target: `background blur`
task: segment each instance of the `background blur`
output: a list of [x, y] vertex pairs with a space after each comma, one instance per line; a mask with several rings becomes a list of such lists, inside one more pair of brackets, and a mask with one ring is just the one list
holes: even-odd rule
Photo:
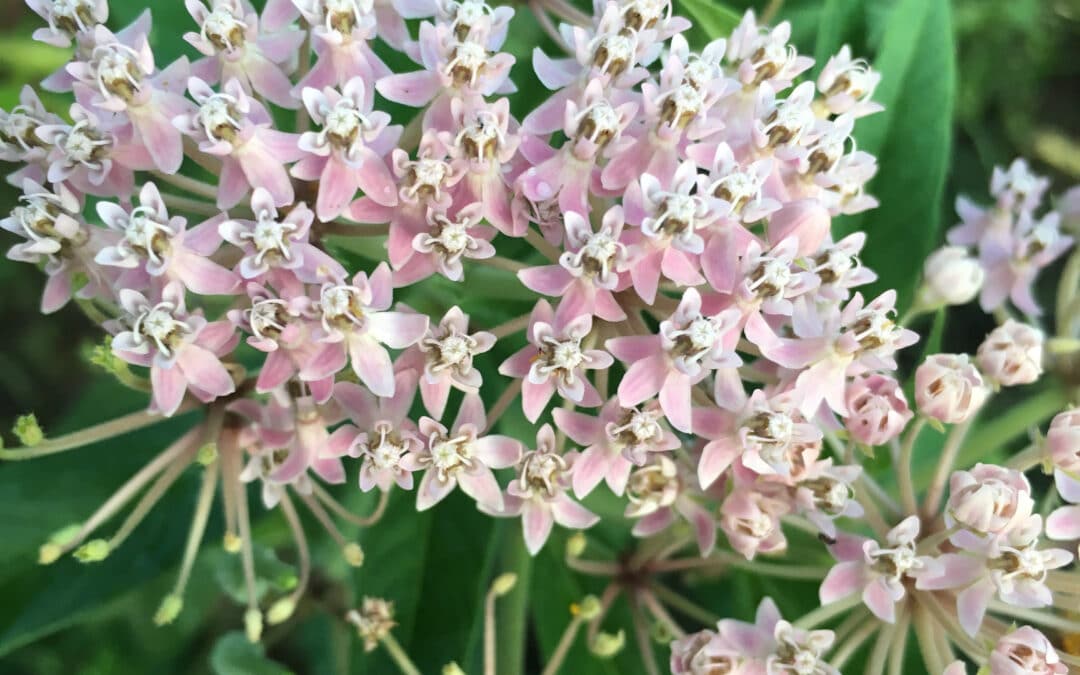
[[[156, 629], [148, 620], [171, 583], [193, 498], [193, 480], [182, 484], [143, 526], [127, 552], [88, 568], [66, 560], [44, 569], [35, 565], [36, 549], [49, 533], [83, 516], [184, 424], [181, 419], [110, 445], [23, 465], [0, 466], [0, 673], [45, 675], [67, 673], [267, 673], [282, 672], [233, 637], [218, 643], [217, 637], [241, 626], [240, 609], [221, 594], [231, 584], [229, 561], [207, 549], [189, 592], [188, 607], [174, 628]], [[912, 64], [929, 57], [945, 65], [905, 80], [896, 100], [897, 118], [878, 158], [884, 172], [871, 191], [882, 197], [883, 206], [858, 224], [870, 233], [869, 250], [918, 270], [922, 256], [954, 222], [951, 205], [957, 192], [985, 201], [991, 168], [1021, 155], [1030, 159], [1036, 171], [1052, 176], [1055, 194], [1080, 180], [1080, 5], [1070, 0], [956, 0], [940, 14], [949, 19], [933, 42], [916, 30]], [[398, 600], [402, 614], [401, 636], [426, 673], [455, 658], [470, 672], [478, 672], [476, 617], [483, 572], [525, 565], [514, 546], [484, 547], [494, 538], [517, 544], [518, 531], [480, 516], [463, 503], [451, 500], [435, 517], [413, 515], [405, 503], [395, 502], [400, 519], [382, 523], [383, 560], [368, 542], [369, 562], [349, 586], [334, 580], [351, 576], [332, 564], [287, 632], [271, 631], [266, 638], [270, 656], [295, 673], [393, 673], [386, 661], [362, 659], [353, 640], [330, 615], [338, 615], [367, 584]], [[34, 411], [47, 434], [69, 430], [139, 408], [140, 398], [103, 380], [84, 357], [101, 335], [73, 305], [48, 318], [37, 311], [44, 277], [35, 267], [3, 260], [0, 266], [0, 433], [8, 443], [15, 441], [8, 432], [16, 415]], [[812, 56], [825, 28], [867, 58], [878, 54], [896, 0], [789, 0], [769, 3], [794, 24], [794, 44]], [[19, 0], [0, 0], [0, 108], [13, 108], [23, 84], [36, 82], [66, 61], [67, 53], [32, 41], [29, 34], [41, 23]], [[124, 25], [148, 3], [154, 11], [153, 44], [160, 64], [181, 53], [192, 53], [179, 37], [193, 26], [180, 0], [113, 0], [111, 26]], [[548, 652], [566, 620], [564, 598], [583, 592], [564, 571], [561, 577], [544, 575], [544, 593], [533, 592], [527, 639], [532, 653], [538, 640]], [[991, 324], [978, 311], [961, 309], [948, 320], [942, 344], [945, 351], [972, 351]], [[527, 54], [542, 36], [523, 10], [505, 48], [518, 56], [515, 80], [528, 77]], [[727, 594], [716, 592], [712, 606], [745, 618], [762, 591], [759, 581], [749, 579]], [[920, 176], [934, 171], [932, 154], [947, 166], [943, 196], [921, 190]], [[587, 659], [573, 673], [634, 673], [632, 661], [602, 664]], [[14, 188], [0, 184], [0, 213], [7, 214], [18, 196]], [[760, 15], [767, 3], [730, 0], [723, 6], [739, 13], [751, 5]], [[468, 566], [468, 581], [449, 581], [443, 570]], [[928, 149], [891, 160], [889, 150], [901, 145]], [[66, 99], [43, 94], [47, 106], [64, 115]], [[269, 543], [282, 536], [280, 524], [264, 525]], [[6, 249], [15, 238], [0, 232], [0, 247]], [[694, 9], [708, 8], [710, 0], [694, 0]], [[524, 592], [508, 601], [523, 604]], [[934, 119], [951, 110], [950, 121]], [[952, 146], [938, 147], [951, 134]], [[717, 8], [717, 22], [729, 15]], [[946, 72], [955, 62], [955, 80]]]

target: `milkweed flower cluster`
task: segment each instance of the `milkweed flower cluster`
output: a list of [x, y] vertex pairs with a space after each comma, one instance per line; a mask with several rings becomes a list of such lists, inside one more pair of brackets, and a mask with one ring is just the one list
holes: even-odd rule
[[[789, 44], [790, 26], [763, 27], [748, 13], [729, 36], [692, 49], [668, 1], [598, 0], [589, 16], [558, 0], [543, 0], [535, 9], [564, 55], [533, 52], [531, 68], [551, 94], [519, 120], [511, 114], [514, 57], [504, 50], [513, 9], [476, 0], [271, 0], [261, 15], [243, 0], [187, 0], [195, 59], [158, 64], [148, 41], [150, 14], [113, 33], [104, 0], [28, 3], [47, 23], [36, 38], [75, 49], [71, 62], [42, 85], [74, 96], [67, 119], [47, 110], [29, 86], [16, 109], [0, 114], [0, 158], [22, 164], [8, 179], [25, 193], [2, 227], [20, 238], [8, 257], [40, 265], [48, 276], [41, 311], [53, 313], [72, 299], [111, 336], [97, 359], [127, 385], [149, 392], [150, 407], [108, 427], [114, 435], [197, 407], [203, 420], [138, 473], [84, 523], [55, 535], [40, 551], [45, 564], [69, 553], [86, 562], [104, 560], [195, 458], [206, 468], [179, 582], [156, 618], [164, 624], [175, 618], [218, 484], [222, 487], [226, 550], [243, 553], [248, 579], [254, 574], [247, 484], [259, 483], [264, 507], [282, 512], [300, 551], [300, 586], [268, 606], [249, 589], [245, 625], [250, 638], [289, 618], [310, 576], [307, 540], [293, 502], [303, 502], [355, 566], [364, 556], [335, 523], [375, 524], [392, 489], [416, 491], [416, 509], [430, 509], [458, 489], [488, 515], [521, 519], [525, 545], [535, 555], [556, 526], [585, 531], [600, 519], [582, 500], [604, 483], [622, 502], [642, 552], [612, 561], [581, 561], [579, 539], [568, 565], [617, 579], [588, 618], [594, 652], [612, 652], [621, 640], [597, 631], [618, 590], [632, 594], [636, 622], [656, 621], [672, 632], [671, 672], [835, 672], [876, 631], [875, 660], [902, 649], [910, 626], [916, 627], [928, 669], [943, 673], [954, 645], [996, 674], [1027, 660], [1057, 672], [1064, 659], [1034, 627], [1006, 633], [1008, 616], [1050, 627], [1076, 623], [1050, 612], [1080, 595], [1070, 563], [1080, 537], [1078, 412], [1063, 412], [1016, 462], [952, 471], [967, 429], [997, 390], [1039, 381], [1049, 352], [1032, 291], [1035, 275], [1073, 245], [1056, 210], [1037, 217], [1047, 185], [1020, 161], [994, 175], [989, 209], [962, 198], [949, 246], [930, 255], [916, 307], [922, 311], [974, 299], [1002, 319], [975, 354], [928, 354], [913, 375], [914, 409], [909, 404], [897, 358], [919, 338], [897, 315], [897, 292], [867, 290], [878, 277], [859, 260], [868, 235], [832, 236], [832, 219], [876, 207], [867, 187], [877, 163], [852, 140], [856, 122], [883, 109], [871, 99], [881, 77], [844, 47], [811, 79], [812, 61]], [[715, 629], [685, 635], [651, 582], [661, 573], [786, 554], [792, 528], [814, 532], [837, 562], [819, 575], [821, 610], [790, 624], [767, 599], [753, 625], [725, 618]], [[466, 311], [471, 275], [483, 265], [537, 295], [532, 311], [495, 326], [476, 326]], [[923, 496], [913, 484], [911, 457], [927, 423], [954, 426]], [[348, 617], [373, 649], [393, 628], [391, 603], [372, 598]], [[434, 275], [460, 283], [462, 302], [429, 316], [408, 304]], [[1043, 518], [1024, 470], [1052, 466], [1064, 505]], [[324, 486], [348, 482], [382, 495], [376, 514], [351, 514]], [[900, 498], [896, 501], [859, 462], [876, 447], [893, 453]], [[361, 270], [333, 244], [356, 237], [384, 244], [386, 261]], [[16, 460], [70, 448], [102, 436], [93, 430], [3, 453]], [[537, 427], [526, 439], [500, 433], [499, 418], [519, 397], [524, 416]], [[142, 491], [133, 519], [111, 538], [93, 538], [97, 529]], [[408, 55], [417, 68], [395, 73], [380, 55], [392, 50]], [[818, 627], [845, 612], [874, 630]], [[416, 111], [410, 122], [383, 111], [387, 100]], [[1007, 300], [1028, 319], [1010, 318]]]

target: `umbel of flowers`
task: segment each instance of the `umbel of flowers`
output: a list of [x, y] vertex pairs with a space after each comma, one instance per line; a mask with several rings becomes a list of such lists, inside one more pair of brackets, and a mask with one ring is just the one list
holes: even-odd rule
[[[68, 111], [48, 111], [28, 85], [17, 108], [0, 113], [0, 158], [21, 164], [7, 179], [25, 193], [2, 227], [19, 238], [7, 256], [39, 266], [48, 275], [40, 308], [50, 314], [72, 301], [110, 336], [94, 359], [126, 385], [149, 393], [148, 409], [73, 434], [47, 440], [30, 416], [15, 429], [26, 447], [0, 453], [12, 461], [65, 451], [198, 408], [202, 420], [140, 470], [84, 522], [59, 532], [40, 548], [42, 564], [70, 554], [87, 563], [104, 560], [193, 462], [204, 474], [178, 580], [155, 618], [165, 624], [176, 618], [214, 500], [221, 494], [226, 550], [241, 555], [248, 588], [245, 626], [250, 639], [290, 617], [310, 578], [310, 554], [296, 503], [311, 511], [353, 566], [365, 557], [336, 524], [375, 525], [391, 490], [412, 490], [422, 511], [459, 489], [491, 516], [520, 518], [527, 550], [539, 552], [554, 527], [588, 529], [599, 517], [579, 501], [602, 484], [621, 499], [641, 547], [615, 560], [584, 560], [585, 538], [572, 537], [566, 564], [582, 573], [611, 578], [606, 592], [579, 605], [545, 671], [555, 673], [579, 630], [600, 657], [621, 649], [624, 635], [600, 630], [617, 596], [630, 598], [645, 673], [657, 671], [649, 625], [670, 636], [672, 673], [836, 673], [865, 645], [870, 671], [899, 673], [912, 634], [929, 673], [963, 673], [963, 657], [997, 675], [1069, 672], [1080, 660], [1053, 645], [1059, 633], [1076, 632], [1080, 578], [1071, 570], [1080, 524], [1080, 411], [1062, 411], [1028, 448], [1002, 465], [954, 466], [979, 410], [1001, 388], [1030, 385], [1077, 348], [1080, 260], [1074, 253], [1061, 277], [1055, 337], [1047, 339], [1032, 288], [1039, 271], [1071, 249], [1080, 208], [1076, 190], [1045, 211], [1046, 182], [1020, 161], [994, 174], [988, 208], [962, 198], [948, 245], [930, 256], [913, 310], [899, 320], [894, 291], [866, 293], [876, 274], [859, 262], [867, 235], [832, 236], [832, 218], [877, 206], [866, 190], [877, 161], [851, 140], [856, 122], [882, 109], [871, 98], [880, 77], [845, 47], [810, 78], [811, 61], [788, 44], [790, 26], [762, 27], [749, 12], [733, 32], [694, 51], [682, 34], [692, 25], [661, 0], [598, 0], [589, 15], [560, 0], [530, 4], [560, 53], [533, 52], [531, 67], [550, 94], [519, 121], [510, 112], [512, 56], [503, 50], [513, 9], [476, 0], [269, 0], [261, 15], [243, 0], [187, 0], [194, 58], [159, 64], [148, 41], [151, 13], [113, 32], [106, 0], [27, 0], [45, 22], [35, 38], [73, 51], [72, 60], [41, 85], [74, 98]], [[710, 615], [667, 587], [664, 577], [689, 569], [728, 568], [820, 581], [820, 609], [789, 623], [766, 598], [752, 624], [729, 619], [691, 633], [671, 613], [699, 622]], [[487, 266], [538, 295], [531, 313], [481, 327], [456, 305], [430, 317], [394, 300], [395, 293], [439, 274], [469, 289], [471, 271]], [[896, 354], [917, 342], [910, 318], [976, 298], [1000, 322], [974, 354], [926, 354], [904, 394]], [[257, 597], [248, 491], [251, 483], [290, 526], [301, 566], [296, 589], [271, 599]], [[393, 603], [371, 597], [349, 615], [370, 650], [383, 643], [405, 673], [418, 672], [393, 638]], [[385, 247], [385, 263], [352, 270], [326, 244], [336, 238], [366, 238]], [[836, 561], [830, 569], [783, 561], [793, 529], [813, 532]], [[912, 457], [928, 426], [948, 434], [928, 482], [913, 475]], [[382, 495], [375, 514], [352, 514], [324, 486], [347, 482]], [[517, 397], [536, 434], [514, 439], [491, 428]], [[1062, 506], [1048, 511], [1024, 474], [1037, 468], [1052, 474]], [[859, 462], [874, 449], [892, 456], [896, 486], [882, 486]], [[498, 340], [519, 349], [485, 379], [480, 370]], [[418, 66], [396, 73], [378, 56], [400, 50]], [[492, 640], [494, 600], [514, 584], [500, 576], [485, 604]], [[416, 110], [410, 122], [380, 110], [386, 99]], [[136, 498], [130, 515], [111, 536], [101, 530]]]

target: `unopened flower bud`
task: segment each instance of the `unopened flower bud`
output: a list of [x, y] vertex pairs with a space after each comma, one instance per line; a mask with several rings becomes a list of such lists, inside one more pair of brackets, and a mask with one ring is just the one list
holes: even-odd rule
[[177, 618], [183, 607], [183, 598], [174, 594], [168, 594], [162, 601], [153, 618], [155, 625], [162, 626], [170, 624]]
[[913, 416], [902, 390], [896, 380], [887, 376], [875, 374], [854, 379], [849, 383], [846, 393], [849, 415], [845, 420], [845, 426], [856, 441], [871, 446], [881, 445], [897, 437]]
[[930, 356], [915, 372], [915, 396], [918, 409], [922, 414], [945, 423], [961, 423], [970, 418], [982, 405], [989, 394], [989, 390], [977, 368], [972, 364], [968, 356], [963, 354], [937, 354]]
[[393, 619], [394, 611], [393, 603], [379, 598], [364, 597], [360, 610], [352, 610], [346, 614], [346, 620], [356, 627], [359, 637], [363, 639], [365, 651], [373, 651], [381, 640], [388, 635], [396, 623]]
[[592, 620], [598, 616], [602, 610], [602, 606], [599, 599], [593, 595], [586, 595], [580, 602], [572, 606], [572, 612], [586, 621]]
[[1023, 626], [999, 639], [989, 657], [990, 675], [1030, 675], [1036, 673], [1048, 675], [1065, 675], [1070, 672], [1069, 667], [1063, 663], [1050, 642], [1040, 631], [1028, 626]]
[[514, 587], [517, 581], [517, 575], [513, 573], [504, 573], [495, 579], [491, 587], [492, 592], [497, 596], [503, 596], [510, 592]]
[[359, 567], [363, 565], [364, 559], [364, 554], [362, 548], [357, 543], [349, 543], [343, 547], [342, 552], [345, 559], [348, 564], [354, 567]]
[[217, 458], [218, 452], [216, 443], [210, 442], [200, 447], [195, 459], [201, 466], [207, 466], [214, 462]]
[[18, 417], [14, 425], [13, 432], [23, 446], [32, 447], [41, 443], [44, 439], [44, 434], [33, 413], [29, 413]]
[[465, 673], [456, 662], [452, 662], [447, 664], [443, 667], [441, 671], [442, 675], [466, 675]]
[[568, 538], [566, 545], [566, 554], [571, 558], [576, 558], [581, 556], [584, 552], [587, 546], [587, 541], [585, 535], [580, 532], [576, 532]]
[[1046, 448], [1054, 465], [1069, 474], [1080, 475], [1080, 408], [1076, 408], [1059, 413], [1053, 418], [1045, 438]]
[[280, 599], [273, 604], [266, 614], [267, 623], [274, 625], [282, 623], [291, 617], [296, 608], [296, 603], [294, 599], [290, 597], [286, 597]]
[[73, 554], [76, 559], [84, 563], [100, 562], [107, 558], [110, 552], [109, 543], [104, 539], [94, 539], [80, 546]]
[[617, 633], [613, 634], [605, 632], [600, 632], [596, 634], [589, 644], [590, 652], [599, 657], [604, 658], [608, 658], [612, 657], [621, 651], [625, 645], [626, 640], [624, 631], [621, 628]]
[[234, 532], [226, 532], [223, 538], [223, 549], [228, 553], [235, 554], [240, 552], [242, 545], [241, 539]]
[[930, 254], [925, 263], [923, 284], [919, 291], [918, 303], [927, 308], [935, 308], [947, 305], [961, 305], [970, 302], [981, 290], [985, 276], [985, 272], [978, 260], [972, 257], [964, 247], [956, 246], [945, 246]]
[[245, 633], [249, 642], [256, 643], [260, 640], [263, 628], [263, 617], [261, 612], [256, 608], [250, 608], [245, 612], [244, 617]]
[[1044, 336], [1041, 331], [1031, 326], [1010, 319], [989, 333], [978, 349], [976, 362], [980, 370], [987, 378], [1004, 386], [1011, 386], [1031, 383], [1037, 380], [1042, 373], [1042, 363]]
[[954, 471], [950, 480], [950, 496], [947, 506], [947, 513], [958, 523], [980, 534], [1001, 534], [1014, 523], [1031, 515], [1034, 503], [1030, 495], [1030, 484], [1021, 472], [993, 465], [978, 464], [971, 471]]

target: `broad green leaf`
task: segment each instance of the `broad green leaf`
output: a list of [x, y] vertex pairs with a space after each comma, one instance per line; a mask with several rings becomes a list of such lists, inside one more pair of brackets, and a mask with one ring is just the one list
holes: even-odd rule
[[[253, 546], [254, 560], [256, 576], [256, 596], [261, 599], [270, 591], [279, 596], [294, 589], [298, 581], [296, 568], [283, 562], [270, 547], [256, 541]], [[214, 575], [220, 587], [239, 604], [247, 603], [247, 591], [242, 566], [242, 556], [223, 552], [217, 554], [216, 566]]]
[[887, 110], [859, 121], [856, 133], [859, 148], [877, 156], [880, 169], [869, 189], [881, 202], [880, 207], [853, 218], [842, 218], [836, 223], [841, 234], [860, 229], [867, 231], [870, 239], [864, 253], [864, 261], [881, 276], [872, 293], [895, 287], [901, 312], [910, 304], [925, 256], [937, 243], [943, 209], [944, 186], [950, 159], [955, 70], [949, 3], [945, 0], [903, 0], [890, 12], [884, 40], [873, 65], [884, 75], [874, 99], [884, 104]]
[[847, 34], [852, 29], [860, 9], [860, 2], [856, 0], [824, 0], [817, 26], [817, 37], [814, 50], [815, 65], [814, 70], [815, 75], [821, 71], [830, 56], [836, 53], [844, 43]]
[[231, 631], [218, 640], [213, 649], [210, 661], [211, 667], [215, 675], [289, 675], [290, 671], [266, 657], [262, 646], [248, 641], [243, 633]]
[[741, 19], [740, 13], [714, 0], [677, 0], [675, 4], [676, 13], [685, 16], [693, 21], [695, 25], [685, 34], [692, 48], [700, 48], [712, 40], [721, 37], [727, 37], [738, 24]]

